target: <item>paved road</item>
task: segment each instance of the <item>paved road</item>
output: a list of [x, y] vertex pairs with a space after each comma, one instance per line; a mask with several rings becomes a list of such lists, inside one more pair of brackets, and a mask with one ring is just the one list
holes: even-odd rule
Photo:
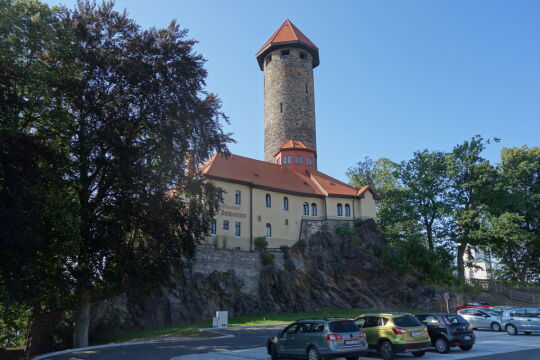
[[[148, 344], [106, 348], [74, 352], [69, 354], [48, 357], [44, 359], [57, 360], [179, 360], [269, 360], [264, 347], [267, 338], [274, 334], [281, 326], [259, 328], [233, 328], [221, 331], [225, 334], [234, 335], [234, 337], [215, 339], [207, 339], [191, 341], [167, 341]], [[464, 352], [458, 349], [444, 355], [433, 353], [428, 353], [421, 359], [428, 360], [432, 359], [447, 360], [464, 359], [487, 360], [540, 360], [540, 335], [521, 335], [512, 337], [502, 332], [498, 333], [482, 331], [477, 332], [477, 343], [471, 352]], [[397, 359], [413, 359], [412, 355], [399, 355]], [[378, 357], [373, 355], [368, 358], [374, 359]]]

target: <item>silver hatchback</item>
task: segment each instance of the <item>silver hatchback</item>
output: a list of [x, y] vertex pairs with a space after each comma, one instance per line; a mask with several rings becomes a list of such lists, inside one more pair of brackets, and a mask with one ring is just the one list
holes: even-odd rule
[[513, 309], [505, 310], [502, 315], [502, 325], [503, 327], [509, 335], [517, 335], [520, 331], [526, 334], [535, 333], [540, 333], [540, 308], [517, 308]]
[[501, 314], [497, 312], [490, 309], [482, 308], [470, 308], [466, 309], [462, 309], [457, 311], [457, 313], [470, 323], [471, 328], [476, 329], [489, 329], [496, 332], [500, 332], [503, 327], [502, 325]]
[[351, 320], [339, 319], [307, 319], [297, 321], [291, 324], [271, 338], [267, 342], [267, 351], [273, 360], [283, 357], [295, 357], [306, 358], [310, 360], [315, 360], [335, 358], [345, 358], [348, 360], [356, 360], [368, 350], [365, 333]]

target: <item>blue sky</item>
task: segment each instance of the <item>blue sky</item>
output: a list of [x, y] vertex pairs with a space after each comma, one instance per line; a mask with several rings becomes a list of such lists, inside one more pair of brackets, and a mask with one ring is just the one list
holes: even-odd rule
[[[387, 157], [395, 161], [408, 160], [414, 151], [424, 149], [447, 151], [476, 134], [501, 138], [501, 143], [490, 145], [484, 155], [492, 162], [498, 161], [501, 147], [540, 146], [540, 0], [507, 1], [487, 0], [320, 1], [158, 0], [117, 0], [118, 9], [124, 8], [143, 27], [165, 27], [174, 17], [199, 43], [196, 48], [207, 60], [207, 90], [218, 94], [223, 102], [223, 110], [230, 118], [230, 125], [224, 125], [225, 132], [233, 132], [238, 143], [229, 147], [234, 154], [263, 159], [263, 75], [258, 67], [254, 54], [287, 17], [320, 48], [321, 65], [314, 70], [319, 170], [345, 181], [347, 169], [366, 156], [373, 158]], [[76, 0], [47, 0], [51, 4], [64, 4], [71, 8]]]

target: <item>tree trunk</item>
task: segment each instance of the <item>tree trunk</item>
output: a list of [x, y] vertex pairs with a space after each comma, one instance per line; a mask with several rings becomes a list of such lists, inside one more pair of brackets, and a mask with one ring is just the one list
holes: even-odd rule
[[54, 339], [55, 330], [60, 322], [62, 317], [62, 311], [60, 310], [50, 312], [42, 313], [33, 312], [30, 317], [27, 329], [25, 352], [25, 356], [29, 357], [56, 350]]
[[427, 237], [429, 250], [432, 252], [434, 251], [433, 231], [433, 230], [432, 226], [428, 221], [426, 228]]
[[84, 347], [88, 346], [88, 336], [90, 321], [90, 299], [89, 292], [84, 291], [79, 302], [79, 306], [75, 314], [74, 324], [73, 331], [73, 347], [76, 348]]
[[465, 263], [463, 258], [466, 250], [467, 245], [466, 243], [458, 244], [457, 255], [458, 277], [461, 281], [465, 282]]

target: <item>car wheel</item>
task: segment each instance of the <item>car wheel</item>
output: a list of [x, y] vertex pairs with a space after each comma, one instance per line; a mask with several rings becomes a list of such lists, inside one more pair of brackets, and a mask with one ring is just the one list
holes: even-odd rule
[[495, 322], [494, 321], [491, 325], [491, 330], [495, 332], [499, 332], [501, 331], [501, 327], [499, 323]]
[[512, 335], [517, 335], [518, 333], [516, 326], [512, 324], [508, 324], [507, 326], [506, 324], [506, 329], [507, 334]]
[[392, 343], [388, 340], [384, 340], [379, 343], [378, 350], [380, 356], [385, 360], [392, 360], [395, 358], [395, 354]]
[[412, 352], [413, 356], [417, 357], [421, 357], [425, 355], [426, 351], [414, 351], [416, 352]]
[[271, 345], [270, 351], [271, 359], [272, 360], [277, 360], [279, 359], [279, 355], [277, 349], [275, 345]]
[[461, 345], [460, 348], [461, 350], [466, 351], [470, 351], [472, 349], [473, 345]]
[[317, 348], [313, 346], [312, 346], [307, 349], [307, 359], [310, 360], [322, 360], [322, 358]]
[[450, 345], [448, 341], [443, 337], [438, 337], [435, 341], [434, 345], [437, 352], [440, 353], [448, 353], [450, 349]]
[[526, 335], [530, 335], [533, 333], [531, 332], [525, 332]]

